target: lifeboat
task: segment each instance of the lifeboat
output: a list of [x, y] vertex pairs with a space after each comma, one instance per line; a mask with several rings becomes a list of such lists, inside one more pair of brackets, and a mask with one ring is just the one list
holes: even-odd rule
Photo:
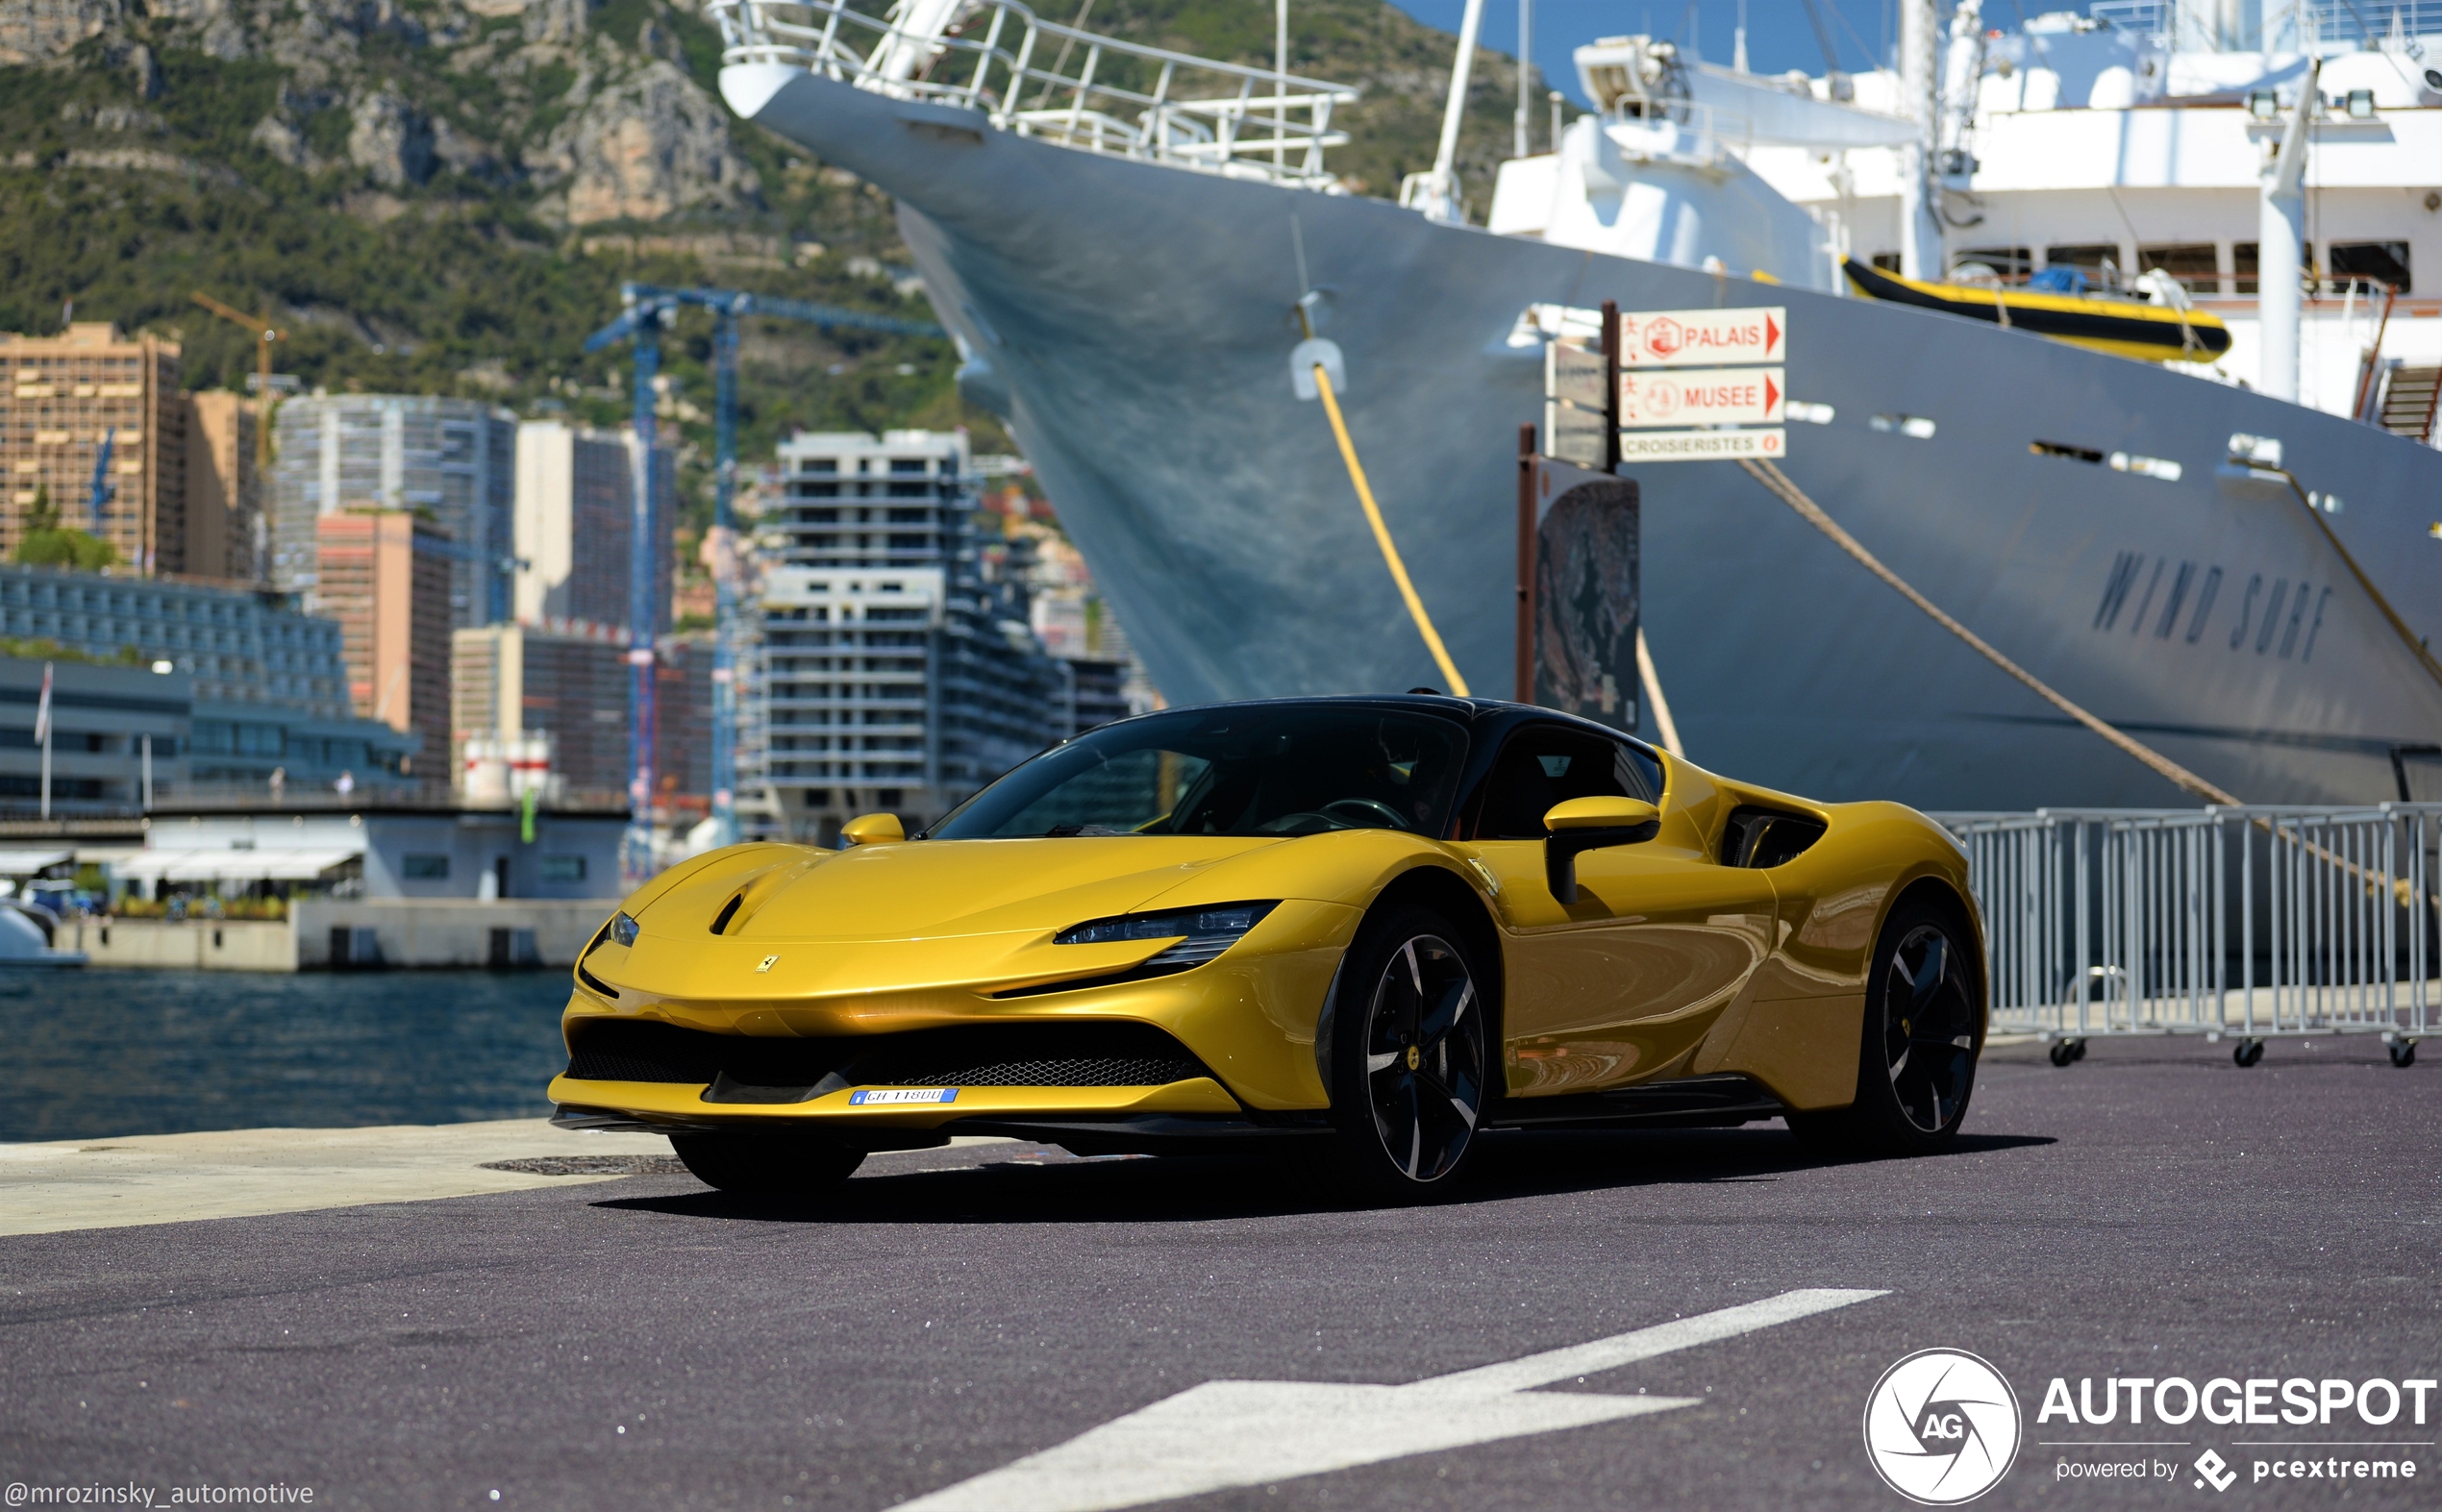
[[2193, 309], [2117, 296], [2085, 294], [2071, 288], [2053, 289], [1935, 283], [1902, 278], [1851, 259], [1843, 263], [1846, 276], [1861, 294], [1878, 300], [1936, 310], [2123, 357], [2155, 361], [2212, 361], [2231, 346], [2230, 331], [2218, 317]]

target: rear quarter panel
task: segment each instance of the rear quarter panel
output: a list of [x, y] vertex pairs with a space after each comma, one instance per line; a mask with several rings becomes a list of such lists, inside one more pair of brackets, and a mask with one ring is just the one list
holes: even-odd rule
[[1776, 893], [1778, 941], [1741, 1003], [1718, 1024], [1697, 1069], [1753, 1075], [1794, 1109], [1844, 1106], [1855, 1099], [1868, 966], [1876, 941], [1894, 903], [1913, 885], [1928, 880], [1951, 892], [1968, 918], [1980, 972], [1983, 932], [1969, 886], [1965, 857], [1941, 829], [1917, 811], [1889, 802], [1821, 806], [1728, 784], [1731, 797], [1816, 815], [1828, 825], [1825, 835], [1800, 856], [1768, 872]]

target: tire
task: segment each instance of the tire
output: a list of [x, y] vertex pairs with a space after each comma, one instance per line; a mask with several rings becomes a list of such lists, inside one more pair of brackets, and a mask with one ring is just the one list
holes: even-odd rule
[[1343, 961], [1333, 1009], [1332, 1114], [1335, 1131], [1330, 1168], [1341, 1191], [1364, 1202], [1404, 1203], [1433, 1200], [1456, 1187], [1480, 1143], [1478, 1127], [1489, 1091], [1491, 1029], [1461, 931], [1430, 908], [1401, 906], [1364, 924]]
[[865, 1152], [828, 1141], [785, 1134], [704, 1134], [670, 1136], [675, 1154], [698, 1179], [722, 1192], [752, 1195], [808, 1195], [844, 1182], [862, 1161]]
[[1804, 1143], [1825, 1153], [1843, 1155], [1916, 1155], [1939, 1153], [1954, 1142], [1968, 1106], [1986, 1030], [1986, 1015], [1967, 935], [1951, 911], [1920, 900], [1907, 900], [1895, 909], [1878, 940], [1868, 977], [1856, 1101], [1849, 1108], [1789, 1115], [1789, 1128]]

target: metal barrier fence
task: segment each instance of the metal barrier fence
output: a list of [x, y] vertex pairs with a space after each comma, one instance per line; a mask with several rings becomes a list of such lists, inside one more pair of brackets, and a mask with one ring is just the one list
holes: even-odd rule
[[2038, 810], [2032, 813], [1935, 815], [1967, 850], [1976, 897], [1984, 916], [1994, 1031], [2033, 1033], [2050, 1045], [2056, 1065], [2080, 1057], [2087, 1039], [2106, 1036], [2192, 1034], [2235, 1039], [2234, 1059], [2254, 1065], [2269, 1037], [2370, 1033], [2382, 1037], [2396, 1065], [2410, 1065], [2442, 993], [2433, 978], [2442, 925], [2442, 804], [2388, 804], [2361, 808], [2209, 807], [2200, 810]]

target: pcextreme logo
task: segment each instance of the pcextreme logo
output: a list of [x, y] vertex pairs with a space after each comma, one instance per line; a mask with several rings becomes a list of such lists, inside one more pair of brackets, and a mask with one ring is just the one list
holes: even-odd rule
[[1931, 1348], [1906, 1356], [1888, 1369], [1870, 1392], [1862, 1428], [1869, 1459], [1882, 1479], [1902, 1496], [1924, 1505], [1948, 1506], [1971, 1501], [1996, 1485], [2006, 1475], [2020, 1446], [2022, 1419], [2018, 1401], [2007, 1382], [1992, 1365], [1973, 1353]]

